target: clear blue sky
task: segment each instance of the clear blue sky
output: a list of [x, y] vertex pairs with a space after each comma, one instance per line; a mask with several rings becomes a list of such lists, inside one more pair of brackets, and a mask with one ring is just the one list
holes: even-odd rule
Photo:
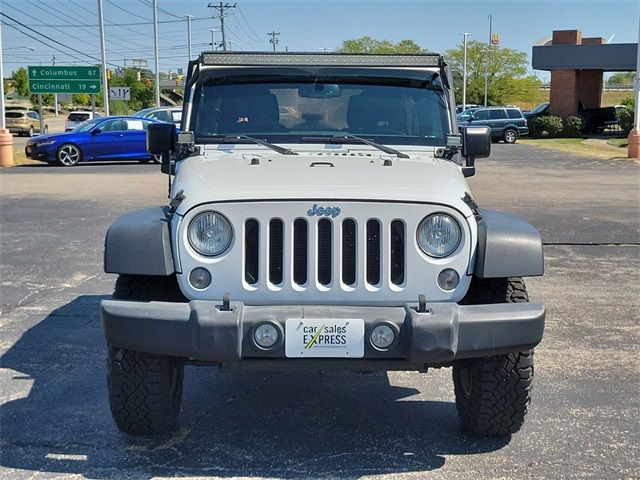
[[[294, 51], [317, 51], [339, 47], [343, 40], [368, 35], [377, 39], [401, 40], [410, 39], [433, 51], [443, 51], [461, 43], [460, 32], [470, 32], [472, 39], [486, 41], [488, 36], [488, 14], [492, 13], [494, 33], [499, 33], [502, 46], [531, 53], [531, 47], [536, 41], [549, 36], [554, 29], [580, 29], [584, 36], [602, 36], [607, 39], [614, 34], [613, 43], [638, 42], [639, 0], [450, 0], [446, 1], [306, 0], [288, 1], [268, 0], [238, 0], [238, 8], [230, 10], [226, 20], [227, 40], [233, 41], [232, 48], [238, 50], [270, 50], [267, 32], [274, 30], [280, 32], [278, 49]], [[0, 0], [0, 10], [22, 24], [3, 18], [2, 33], [5, 75], [9, 76], [14, 69], [30, 64], [50, 64], [53, 54], [58, 64], [93, 64], [100, 54], [97, 20], [97, 0]], [[185, 67], [187, 59], [187, 23], [175, 16], [194, 15], [192, 35], [194, 53], [211, 47], [211, 28], [219, 29], [219, 20], [211, 18], [216, 10], [207, 7], [207, 0], [158, 0], [160, 22], [159, 27], [160, 67], [164, 71]], [[153, 70], [152, 0], [103, 0], [108, 62], [120, 66], [125, 59], [146, 58]], [[110, 26], [110, 24], [133, 24], [139, 25]]]

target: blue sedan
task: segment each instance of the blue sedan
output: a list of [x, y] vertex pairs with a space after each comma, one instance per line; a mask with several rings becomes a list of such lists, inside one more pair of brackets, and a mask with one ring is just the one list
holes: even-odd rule
[[154, 120], [127, 116], [102, 117], [84, 122], [70, 132], [55, 134], [42, 135], [29, 140], [26, 145], [25, 150], [26, 156], [33, 159], [63, 166], [73, 166], [82, 161], [123, 160], [137, 160], [144, 163], [157, 160], [146, 151], [146, 128], [151, 123], [161, 123]]

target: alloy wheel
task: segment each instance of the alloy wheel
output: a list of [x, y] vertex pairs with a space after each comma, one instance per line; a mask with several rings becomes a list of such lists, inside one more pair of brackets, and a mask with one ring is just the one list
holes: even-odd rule
[[79, 149], [73, 145], [68, 144], [61, 147], [58, 152], [58, 159], [61, 164], [65, 166], [72, 166], [78, 163], [81, 155]]

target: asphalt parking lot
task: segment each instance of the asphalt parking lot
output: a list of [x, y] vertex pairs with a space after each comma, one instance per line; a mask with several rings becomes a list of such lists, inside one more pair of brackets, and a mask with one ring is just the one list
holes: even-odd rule
[[546, 276], [528, 280], [530, 297], [545, 300], [548, 310], [545, 338], [535, 354], [536, 374], [532, 405], [523, 430], [509, 439], [480, 439], [462, 433], [457, 422], [450, 370], [365, 375], [316, 373], [269, 375], [187, 367], [180, 430], [171, 438], [150, 439], [130, 438], [118, 433], [108, 410], [105, 371], [105, 349], [98, 313], [99, 302], [110, 294], [115, 277], [102, 272], [102, 241], [109, 224], [124, 211], [166, 202], [166, 178], [155, 164], [83, 165], [67, 170], [39, 165], [0, 171], [0, 271], [2, 290], [0, 323], [1, 479], [81, 478], [112, 479], [268, 477], [394, 478], [479, 479], [580, 478], [611, 479], [640, 477], [640, 362], [639, 358], [640, 254], [640, 166], [626, 161], [613, 162], [574, 157], [522, 145], [499, 145], [490, 160], [479, 160], [478, 175], [469, 181], [480, 206], [521, 214], [541, 230], [546, 246]]

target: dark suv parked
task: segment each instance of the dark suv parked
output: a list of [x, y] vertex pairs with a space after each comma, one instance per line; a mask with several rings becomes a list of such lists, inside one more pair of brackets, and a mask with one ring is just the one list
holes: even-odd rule
[[507, 143], [515, 143], [519, 136], [528, 135], [529, 131], [527, 121], [519, 108], [511, 107], [489, 107], [476, 109], [466, 122], [460, 124], [463, 126], [472, 125], [476, 126], [485, 125], [491, 127], [491, 136], [493, 141], [503, 140]]

